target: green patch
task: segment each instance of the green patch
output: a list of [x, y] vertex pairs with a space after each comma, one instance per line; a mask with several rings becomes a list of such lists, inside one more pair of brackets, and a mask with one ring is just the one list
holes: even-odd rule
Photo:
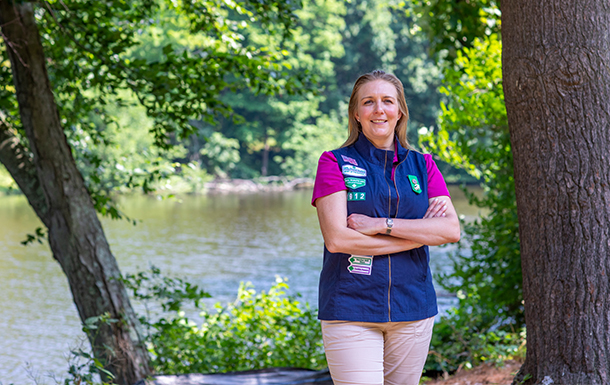
[[347, 200], [350, 201], [362, 201], [366, 200], [366, 193], [362, 192], [348, 192], [347, 196]]
[[372, 264], [372, 257], [354, 256], [353, 254], [348, 260], [352, 265], [356, 265], [371, 266]]
[[353, 189], [357, 189], [365, 186], [366, 184], [366, 179], [365, 179], [349, 177], [344, 179], [346, 187]]
[[412, 175], [407, 175], [408, 178], [411, 184], [412, 189], [416, 194], [420, 194], [422, 191], [420, 185], [416, 176]]

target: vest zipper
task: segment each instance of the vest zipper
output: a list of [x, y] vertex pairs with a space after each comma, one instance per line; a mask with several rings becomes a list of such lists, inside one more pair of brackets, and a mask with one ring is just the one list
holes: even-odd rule
[[[389, 277], [388, 284], [388, 322], [392, 322], [391, 313], [391, 286], [392, 282], [391, 265], [391, 257], [388, 253], [388, 273]], [[391, 216], [391, 188], [389, 183], [387, 183], [387, 178], [386, 182], [388, 186], [388, 218], [392, 217]], [[386, 150], [385, 154], [384, 173], [384, 180], [385, 178], [385, 174], [387, 167], [388, 154]]]
[[[391, 266], [391, 257], [388, 253], [389, 280], [388, 291], [388, 322], [392, 322], [391, 313], [391, 299], [390, 297], [392, 281]], [[393, 215], [395, 219], [398, 212], [398, 206], [400, 201], [400, 197], [396, 182], [396, 175], [398, 166], [406, 160], [409, 154], [409, 150], [407, 150], [407, 154], [403, 160], [397, 164], [394, 170], [394, 179], [393, 181], [397, 196], [397, 200], [396, 215]], [[389, 200], [388, 211], [388, 217], [391, 217], [391, 189], [388, 183]], [[386, 155], [384, 167], [384, 176], [386, 171], [387, 163], [387, 151]]]

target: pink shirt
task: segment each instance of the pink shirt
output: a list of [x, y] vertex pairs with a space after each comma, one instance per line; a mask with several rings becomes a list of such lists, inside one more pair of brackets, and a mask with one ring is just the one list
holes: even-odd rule
[[[312, 200], [312, 205], [315, 206], [316, 199], [343, 190], [347, 190], [344, 179], [335, 156], [332, 152], [324, 152], [319, 159], [318, 167], [314, 185]], [[428, 177], [428, 197], [431, 198], [439, 196], [450, 196], [445, 181], [430, 154], [424, 154]], [[395, 151], [394, 160], [394, 164], [398, 163], [397, 154]], [[392, 173], [392, 178], [394, 175], [394, 167]]]

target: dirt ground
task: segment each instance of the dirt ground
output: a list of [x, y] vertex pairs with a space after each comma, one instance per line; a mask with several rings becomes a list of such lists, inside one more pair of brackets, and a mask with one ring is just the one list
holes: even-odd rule
[[469, 370], [463, 369], [446, 379], [441, 378], [424, 382], [425, 385], [510, 385], [514, 377], [518, 371], [522, 363], [514, 361], [506, 361], [503, 367], [496, 368], [495, 366], [486, 364], [481, 365]]

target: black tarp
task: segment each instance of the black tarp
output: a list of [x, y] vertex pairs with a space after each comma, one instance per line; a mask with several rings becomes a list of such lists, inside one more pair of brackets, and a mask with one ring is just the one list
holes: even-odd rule
[[152, 380], [142, 380], [134, 385], [238, 385], [305, 385], [309, 384], [322, 385], [333, 385], [333, 383], [328, 370], [318, 371], [296, 368], [271, 368], [266, 369], [238, 372], [211, 374], [158, 375], [154, 376]]

